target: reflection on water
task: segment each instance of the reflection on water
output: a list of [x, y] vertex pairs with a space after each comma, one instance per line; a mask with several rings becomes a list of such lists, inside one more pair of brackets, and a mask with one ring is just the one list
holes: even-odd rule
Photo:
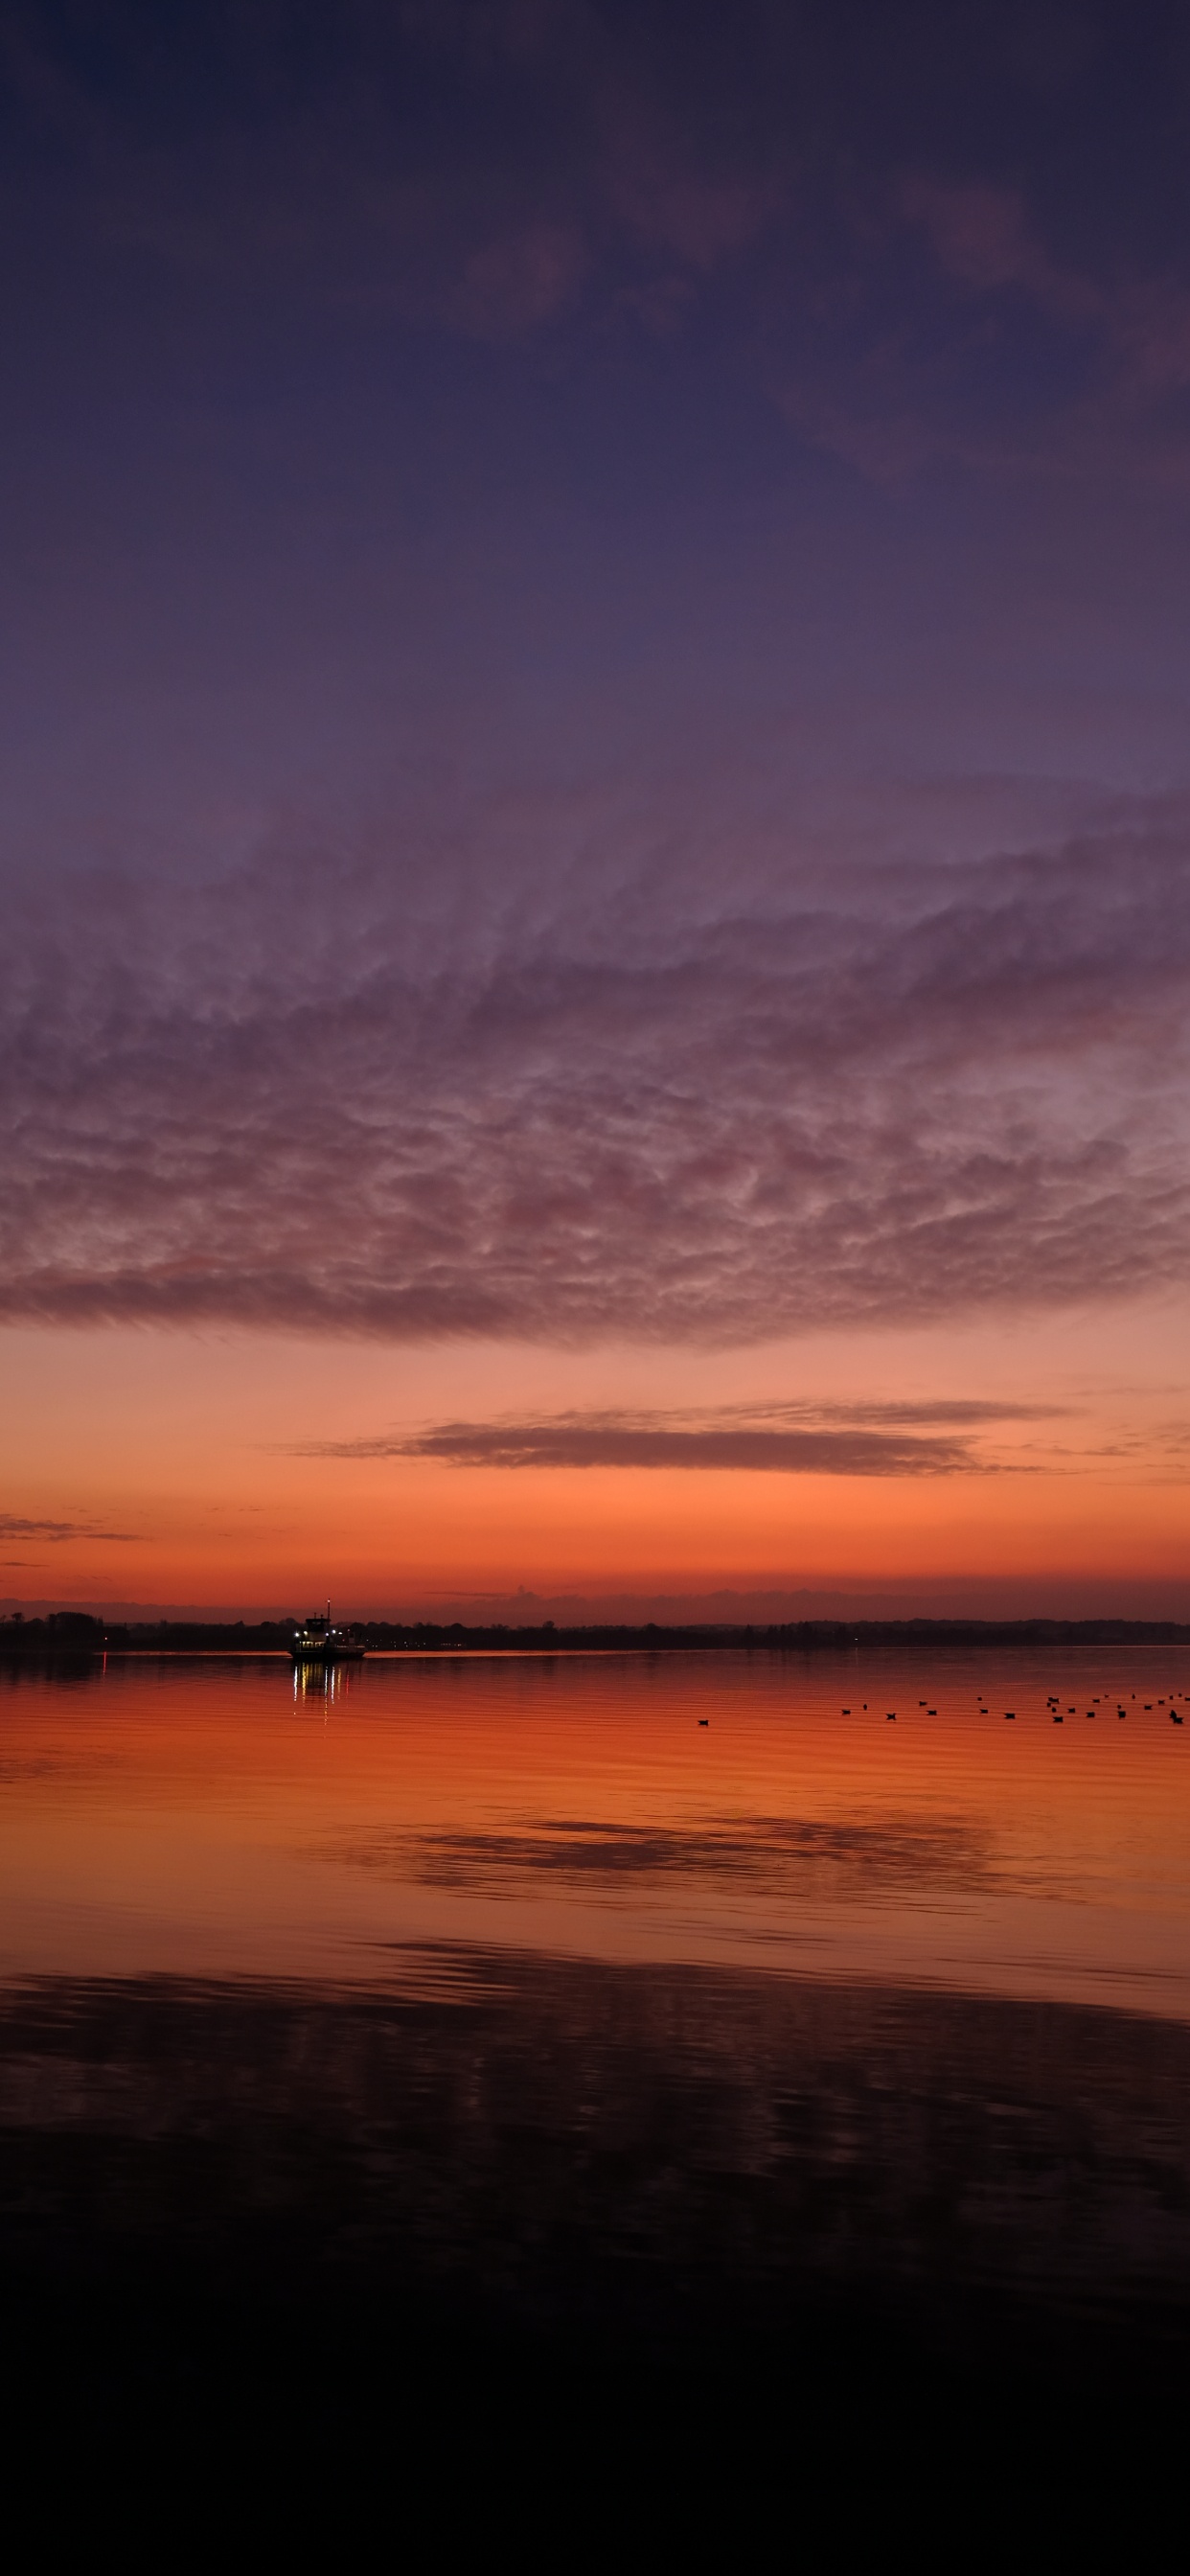
[[961, 2297], [1015, 2302], [1031, 2315], [1159, 2320], [1173, 2334], [1190, 2304], [1190, 1892], [1186, 1883], [1187, 1733], [1169, 1722], [1190, 1683], [1190, 1658], [1112, 1652], [1079, 1665], [981, 1662], [913, 1668], [730, 1657], [386, 1660], [321, 1676], [213, 1660], [5, 1674], [0, 1707], [0, 2247], [12, 2278], [67, 2261], [91, 2279], [169, 2269], [211, 2283], [382, 2281], [552, 2329], [591, 2321], [657, 2333], [723, 2309], [774, 2332], [824, 2296], [894, 2297], [943, 2318]]
[[1190, 2282], [1190, 2029], [1146, 2016], [936, 1993], [459, 1951], [408, 1961], [408, 1992], [163, 1980], [40, 1981], [9, 1993], [0, 2025], [0, 2245], [9, 2277], [55, 2271], [65, 2243], [90, 2279], [196, 2285], [255, 2304], [301, 2283], [441, 2304], [461, 2322], [654, 2338], [722, 2329], [798, 2333], [827, 2297], [880, 2302], [943, 2337], [982, 2299], [1031, 2336], [1039, 2323], [1181, 2337]]
[[711, 1817], [700, 1826], [681, 1829], [568, 1819], [528, 1820], [525, 1831], [454, 1832], [449, 1830], [368, 1836], [338, 1849], [334, 1856], [351, 1864], [446, 1887], [512, 1890], [519, 1880], [547, 1876], [566, 1886], [599, 1884], [610, 1892], [623, 1880], [678, 1875], [693, 1889], [705, 1878], [736, 1880], [761, 1889], [775, 1899], [795, 1899], [813, 1889], [913, 1895], [934, 1886], [986, 1884], [989, 1874], [988, 1836], [964, 1821], [888, 1817], [873, 1822], [744, 1816], [729, 1820]]
[[0, 1972], [386, 1980], [398, 1947], [450, 1941], [616, 1961], [667, 1961], [1115, 2003], [1190, 2018], [1190, 1901], [1185, 1868], [1190, 1731], [1170, 1723], [1174, 1697], [1190, 1685], [1190, 1658], [1113, 1650], [1074, 1669], [1017, 1659], [899, 1669], [888, 1663], [736, 1656], [379, 1659], [318, 1674], [270, 1660], [111, 1661], [63, 1676], [7, 1668], [0, 1708]]

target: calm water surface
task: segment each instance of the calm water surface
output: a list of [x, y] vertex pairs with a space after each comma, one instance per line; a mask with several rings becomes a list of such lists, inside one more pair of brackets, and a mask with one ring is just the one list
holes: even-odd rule
[[40, 1672], [11, 1666], [0, 1681], [0, 1968], [5, 1974], [295, 1976], [384, 1983], [407, 1975], [429, 1945], [493, 1946], [577, 1958], [744, 1966], [800, 1976], [924, 1983], [981, 1993], [1078, 1998], [1190, 2018], [1190, 1729], [1171, 1722], [1190, 1692], [1190, 1653], [1177, 1649], [903, 1664], [764, 1656], [375, 1658], [324, 1678], [296, 1676], [280, 1660], [118, 1660]]

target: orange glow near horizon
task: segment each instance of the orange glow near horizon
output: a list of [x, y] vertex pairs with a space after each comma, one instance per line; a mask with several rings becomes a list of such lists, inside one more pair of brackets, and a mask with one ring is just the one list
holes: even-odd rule
[[[413, 1609], [458, 1594], [686, 1595], [838, 1584], [919, 1586], [927, 1610], [931, 1587], [967, 1577], [1184, 1582], [1190, 1561], [1190, 1502], [1179, 1464], [1180, 1316], [1169, 1306], [1011, 1326], [822, 1337], [744, 1353], [621, 1350], [579, 1354], [474, 1344], [412, 1348], [254, 1336], [111, 1332], [8, 1332], [4, 1564], [0, 1590], [10, 1598], [302, 1607], [329, 1590], [345, 1609]], [[953, 1474], [873, 1475], [669, 1467], [486, 1467], [399, 1456], [308, 1454], [320, 1441], [365, 1442], [443, 1422], [539, 1419], [622, 1407], [652, 1416], [809, 1399], [838, 1406], [972, 1399], [1006, 1409], [973, 1434], [971, 1469]]]

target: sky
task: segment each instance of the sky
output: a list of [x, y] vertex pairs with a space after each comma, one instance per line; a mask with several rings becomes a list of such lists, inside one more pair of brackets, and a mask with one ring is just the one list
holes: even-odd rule
[[0, 1596], [12, 1603], [387, 1613], [786, 1616], [827, 1608], [1190, 1615], [1186, 1351], [1190, 750], [1190, 20], [1153, 0], [738, 1], [406, 0], [157, 8], [118, 0], [14, 0], [0, 26], [3, 400], [0, 416], [0, 1037], [5, 1141], [0, 1216]]

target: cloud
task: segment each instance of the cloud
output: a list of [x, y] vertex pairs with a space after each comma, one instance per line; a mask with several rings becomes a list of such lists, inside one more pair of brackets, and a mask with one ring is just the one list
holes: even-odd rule
[[459, 1465], [504, 1468], [630, 1468], [890, 1476], [989, 1472], [968, 1437], [921, 1436], [916, 1425], [983, 1426], [993, 1422], [1048, 1418], [1047, 1408], [981, 1404], [964, 1400], [929, 1407], [901, 1404], [868, 1407], [781, 1404], [717, 1409], [700, 1419], [684, 1411], [653, 1415], [620, 1411], [574, 1412], [534, 1421], [449, 1422], [411, 1432], [345, 1440], [324, 1439], [288, 1445], [287, 1454], [345, 1459], [418, 1458]]
[[951, 1473], [977, 1465], [966, 1442], [903, 1438], [881, 1433], [750, 1429], [685, 1429], [604, 1419], [592, 1422], [579, 1420], [518, 1424], [447, 1423], [406, 1441], [323, 1442], [302, 1452], [322, 1456], [399, 1456], [444, 1460], [457, 1465], [511, 1468], [664, 1468], [833, 1474], [855, 1476]]
[[1190, 1018], [1190, 841], [1178, 806], [1154, 806], [1053, 848], [958, 866], [838, 869], [827, 882], [698, 842], [698, 822], [677, 809], [666, 826], [546, 807], [493, 816], [455, 849], [433, 831], [389, 862], [279, 853], [210, 890], [77, 885], [69, 907], [10, 906], [0, 1025], [8, 1141], [0, 1225], [0, 1315], [42, 1321], [206, 1321], [369, 1334], [748, 1342], [810, 1327], [1100, 1303], [1183, 1282], [1190, 1252], [1187, 1058]]
[[548, 806], [489, 816], [455, 847], [431, 831], [384, 862], [275, 852], [247, 872], [200, 891], [79, 882], [69, 906], [13, 903], [3, 969], [0, 1050], [9, 1135], [0, 1229], [0, 1314], [13, 1321], [219, 1323], [416, 1338], [458, 1334], [587, 1342], [612, 1336], [739, 1344], [809, 1327], [1090, 1305], [1183, 1284], [1189, 1252], [1190, 843], [1180, 807], [1141, 809], [1054, 847], [970, 863], [813, 872], [699, 842], [697, 818], [674, 811], [667, 826]]
[[[698, 281], [752, 241], [775, 211], [774, 181], [757, 171], [755, 142], [720, 99], [722, 65], [708, 90], [697, 80], [686, 119], [672, 111], [672, 47], [663, 28], [646, 22], [629, 34], [583, 3], [377, 12], [363, 0], [348, 0], [316, 61], [281, 20], [245, 47], [212, 19], [146, 61], [135, 11], [112, 9], [104, 70], [43, 0], [20, 0], [0, 29], [0, 45], [17, 120], [56, 169], [56, 200], [78, 210], [103, 254], [154, 258], [185, 277], [276, 291], [297, 278], [306, 300], [376, 308], [494, 342], [533, 334], [568, 310], [589, 267], [646, 286], [657, 257]], [[179, 124], [175, 99], [183, 82], [192, 107]]]
[[[875, 1425], [906, 1427], [933, 1426], [974, 1427], [1030, 1421], [1051, 1421], [1066, 1414], [1069, 1408], [1062, 1406], [990, 1401], [981, 1399], [943, 1400], [806, 1406], [795, 1409], [824, 1422], [846, 1421]], [[765, 1408], [766, 1412], [793, 1414], [794, 1406]]]
[[[122, 1533], [102, 1529], [85, 1522], [41, 1520], [0, 1513], [0, 1537], [38, 1540], [61, 1543], [79, 1539], [105, 1542], [136, 1543], [136, 1534]], [[19, 1563], [25, 1560], [5, 1559], [9, 1563]]]
[[[862, 30], [822, 0], [793, 12], [742, 0], [727, 43], [713, 13], [607, 10], [578, 1], [382, 9], [346, 0], [316, 47], [283, 10], [245, 41], [224, 12], [178, 22], [147, 55], [138, 11], [113, 0], [100, 57], [72, 15], [38, 0], [13, 0], [0, 29], [9, 105], [6, 211], [44, 260], [69, 232], [87, 279], [97, 257], [139, 307], [151, 266], [230, 310], [260, 298], [273, 335], [287, 306], [301, 315], [302, 342], [329, 317], [441, 332], [534, 356], [538, 340], [575, 342], [585, 321], [598, 386], [617, 322], [664, 340], [718, 314], [725, 378], [744, 368], [807, 440], [881, 483], [948, 461], [996, 470], [1042, 448], [1049, 470], [1071, 471], [1071, 433], [1098, 367], [1096, 460], [1135, 470], [1146, 442], [1126, 413], [1186, 382], [1188, 334], [1179, 227], [1145, 212], [1178, 201], [1177, 142], [1164, 108], [1182, 78], [1176, 38], [1156, 40], [1141, 69], [1130, 24], [1113, 38], [1140, 87], [1122, 123], [1114, 74], [1101, 64], [1089, 89], [1069, 68], [1100, 56], [1108, 30], [1036, 25], [938, 5], [861, 11]], [[960, 308], [970, 298], [998, 304], [993, 344], [968, 329]], [[1054, 82], [1041, 126], [1021, 83]], [[972, 91], [990, 102], [974, 131]], [[923, 299], [922, 242], [934, 275]], [[1038, 365], [1037, 321], [1051, 340]]]
[[[785, 392], [781, 404], [790, 418], [876, 479], [893, 479], [946, 452], [983, 466], [1027, 461], [1070, 472], [1076, 464], [1134, 472], [1143, 459], [1149, 473], [1159, 458], [1135, 443], [1136, 427], [1147, 413], [1156, 421], [1190, 380], [1190, 290], [1170, 269], [1152, 270], [1117, 258], [1109, 268], [1054, 258], [1044, 245], [1019, 188], [976, 183], [950, 184], [920, 174], [903, 183], [898, 199], [903, 218], [925, 235], [942, 272], [971, 297], [984, 299], [1014, 292], [1069, 341], [1082, 342], [1089, 364], [1068, 383], [1044, 425], [1036, 419], [1026, 440], [975, 434], [946, 417], [947, 405], [929, 401], [928, 371], [907, 368], [902, 351], [874, 351], [848, 388], [850, 399], [832, 409], [829, 396]], [[1170, 413], [1165, 468], [1185, 464], [1183, 424]], [[869, 417], [863, 395], [879, 393], [883, 361], [886, 425]]]
[[468, 255], [454, 307], [459, 323], [480, 338], [516, 337], [557, 317], [574, 299], [587, 263], [584, 247], [576, 233], [559, 225], [535, 224], [485, 244]]
[[626, 99], [621, 83], [611, 82], [602, 102], [600, 176], [610, 210], [632, 239], [668, 261], [680, 261], [693, 275], [708, 275], [764, 233], [780, 210], [785, 188], [775, 160], [750, 164], [745, 156], [700, 151], [675, 129], [672, 118], [639, 95]]
[[1087, 279], [1053, 261], [1034, 234], [1020, 190], [978, 183], [951, 186], [919, 175], [905, 183], [900, 196], [903, 214], [927, 233], [940, 264], [956, 281], [980, 293], [1012, 287], [1021, 289], [1063, 321], [1071, 323], [1098, 322], [1104, 311], [1104, 295]]

